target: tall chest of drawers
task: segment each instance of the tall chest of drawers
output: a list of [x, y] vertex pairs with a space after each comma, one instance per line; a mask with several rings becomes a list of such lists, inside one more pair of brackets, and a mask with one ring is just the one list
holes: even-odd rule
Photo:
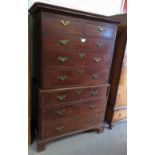
[[38, 151], [44, 150], [46, 142], [65, 136], [89, 130], [97, 130], [99, 133], [103, 131], [103, 125], [109, 89], [110, 89], [109, 80], [109, 73], [110, 73], [116, 34], [117, 30], [117, 26], [119, 22], [103, 16], [55, 6], [41, 3], [35, 3], [30, 9], [29, 11], [33, 19], [33, 51], [31, 52], [32, 62], [31, 67], [32, 73], [32, 119], [37, 139], [37, 145]]

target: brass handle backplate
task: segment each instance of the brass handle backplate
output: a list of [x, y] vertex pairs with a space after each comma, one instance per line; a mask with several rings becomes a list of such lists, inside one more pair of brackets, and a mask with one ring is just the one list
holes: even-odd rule
[[67, 80], [67, 76], [66, 75], [64, 76], [58, 76], [57, 79], [61, 81]]
[[60, 132], [64, 129], [64, 126], [60, 127], [55, 128], [55, 131]]
[[103, 59], [100, 57], [95, 57], [94, 60], [97, 64], [98, 63]]
[[78, 53], [81, 59], [83, 59], [85, 57], [85, 53], [82, 53], [80, 52]]
[[97, 95], [98, 91], [97, 90], [93, 90], [89, 93], [93, 96]]
[[62, 63], [63, 63], [68, 60], [68, 57], [63, 56], [61, 57], [62, 56], [58, 57], [58, 60]]
[[59, 40], [60, 45], [64, 46], [68, 44], [70, 42], [67, 40], [61, 40], [63, 39]]
[[65, 27], [70, 25], [70, 21], [66, 20], [60, 20], [60, 24], [61, 22], [62, 26], [66, 26]]
[[104, 43], [102, 42], [96, 42], [96, 46], [99, 48], [100, 48], [104, 46]]
[[98, 26], [98, 31], [103, 32], [104, 28], [103, 26]]
[[76, 90], [76, 94], [80, 95], [82, 91], [83, 90]]
[[66, 111], [67, 110], [58, 110], [60, 111], [56, 111], [56, 114], [60, 116], [63, 116]]
[[63, 96], [57, 96], [57, 100], [58, 98], [61, 102], [62, 101], [66, 98], [66, 95], [61, 95]]

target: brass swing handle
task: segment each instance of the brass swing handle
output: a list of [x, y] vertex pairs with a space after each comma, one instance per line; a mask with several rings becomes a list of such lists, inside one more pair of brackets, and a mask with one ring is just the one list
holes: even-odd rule
[[55, 128], [56, 133], [57, 132], [61, 132], [64, 128], [64, 126], [60, 127]]
[[96, 73], [92, 74], [92, 78], [96, 80], [99, 79], [100, 75], [99, 73], [95, 74]]
[[59, 110], [61, 111], [56, 111], [56, 114], [60, 116], [63, 116], [66, 111], [67, 110]]
[[61, 40], [63, 39], [59, 40], [59, 44], [63, 46], [67, 45], [69, 42], [69, 40]]
[[68, 20], [60, 20], [61, 25], [67, 27], [65, 26], [69, 26], [70, 25], [70, 21]]
[[63, 96], [57, 96], [57, 100], [58, 98], [61, 102], [62, 101], [66, 98], [66, 95], [61, 95]]
[[99, 93], [98, 92], [97, 90], [93, 90], [89, 93], [93, 96], [95, 96]]
[[98, 30], [99, 32], [103, 32], [104, 28], [103, 26], [98, 26]]
[[58, 60], [62, 63], [63, 63], [68, 60], [68, 57], [63, 56], [61, 57], [62, 56], [58, 57]]
[[66, 75], [64, 76], [58, 76], [57, 79], [61, 81], [67, 80], [67, 76]]

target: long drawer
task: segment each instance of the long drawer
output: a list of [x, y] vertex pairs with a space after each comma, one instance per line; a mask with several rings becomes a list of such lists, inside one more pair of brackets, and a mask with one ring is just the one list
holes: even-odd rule
[[63, 68], [68, 67], [72, 68], [77, 67], [77, 68], [82, 67], [92, 68], [109, 69], [111, 65], [111, 62], [112, 56], [110, 52], [103, 53], [97, 52], [91, 52], [83, 50], [74, 50], [70, 49], [66, 50], [59, 49], [52, 49], [50, 50], [45, 50], [43, 53], [43, 67], [46, 68]]
[[47, 69], [43, 71], [43, 88], [60, 88], [72, 86], [84, 85], [91, 84], [107, 84], [108, 82], [109, 74], [109, 70], [105, 70], [97, 69], [99, 70], [91, 69]]
[[41, 135], [40, 139], [50, 138], [50, 137], [54, 138], [55, 137], [64, 135], [68, 133], [75, 132], [79, 130], [85, 130], [93, 128], [93, 129], [96, 128], [103, 127], [104, 113], [104, 112], [93, 115], [90, 115], [86, 116], [81, 119], [78, 119], [75, 117], [64, 119], [58, 120], [54, 120], [47, 122], [42, 122], [41, 127]]
[[91, 37], [84, 36], [68, 35], [59, 34], [55, 35], [44, 34], [43, 39], [43, 49], [46, 50], [52, 49], [55, 48], [66, 49], [64, 48], [79, 49], [95, 50], [99, 52], [104, 52], [111, 51], [111, 49], [113, 46], [113, 40], [100, 39]]
[[92, 99], [100, 97], [104, 97], [107, 98], [108, 96], [109, 89], [109, 85], [108, 84], [106, 85], [101, 85], [89, 86], [79, 87], [75, 87], [60, 89], [55, 89], [39, 90], [39, 94], [40, 102], [41, 106], [46, 107], [50, 107], [54, 105], [58, 105], [65, 104], [65, 103], [79, 101], [88, 99]]
[[79, 101], [64, 105], [55, 105], [48, 107], [43, 106], [39, 109], [41, 109], [41, 119], [47, 121], [47, 120], [51, 121], [57, 119], [63, 119], [68, 117], [72, 117], [77, 115], [76, 120], [80, 119], [79, 114], [81, 115], [92, 114], [98, 113], [104, 111], [105, 111], [107, 100], [107, 98], [105, 98], [101, 97], [103, 98], [84, 101]]

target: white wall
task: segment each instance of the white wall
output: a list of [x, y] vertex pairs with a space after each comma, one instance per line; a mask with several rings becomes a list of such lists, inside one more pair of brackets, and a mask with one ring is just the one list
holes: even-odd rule
[[61, 6], [78, 10], [82, 10], [83, 11], [95, 13], [105, 15], [110, 15], [119, 14], [121, 9], [122, 0], [29, 0], [29, 8], [35, 2], [43, 2], [55, 5]]

